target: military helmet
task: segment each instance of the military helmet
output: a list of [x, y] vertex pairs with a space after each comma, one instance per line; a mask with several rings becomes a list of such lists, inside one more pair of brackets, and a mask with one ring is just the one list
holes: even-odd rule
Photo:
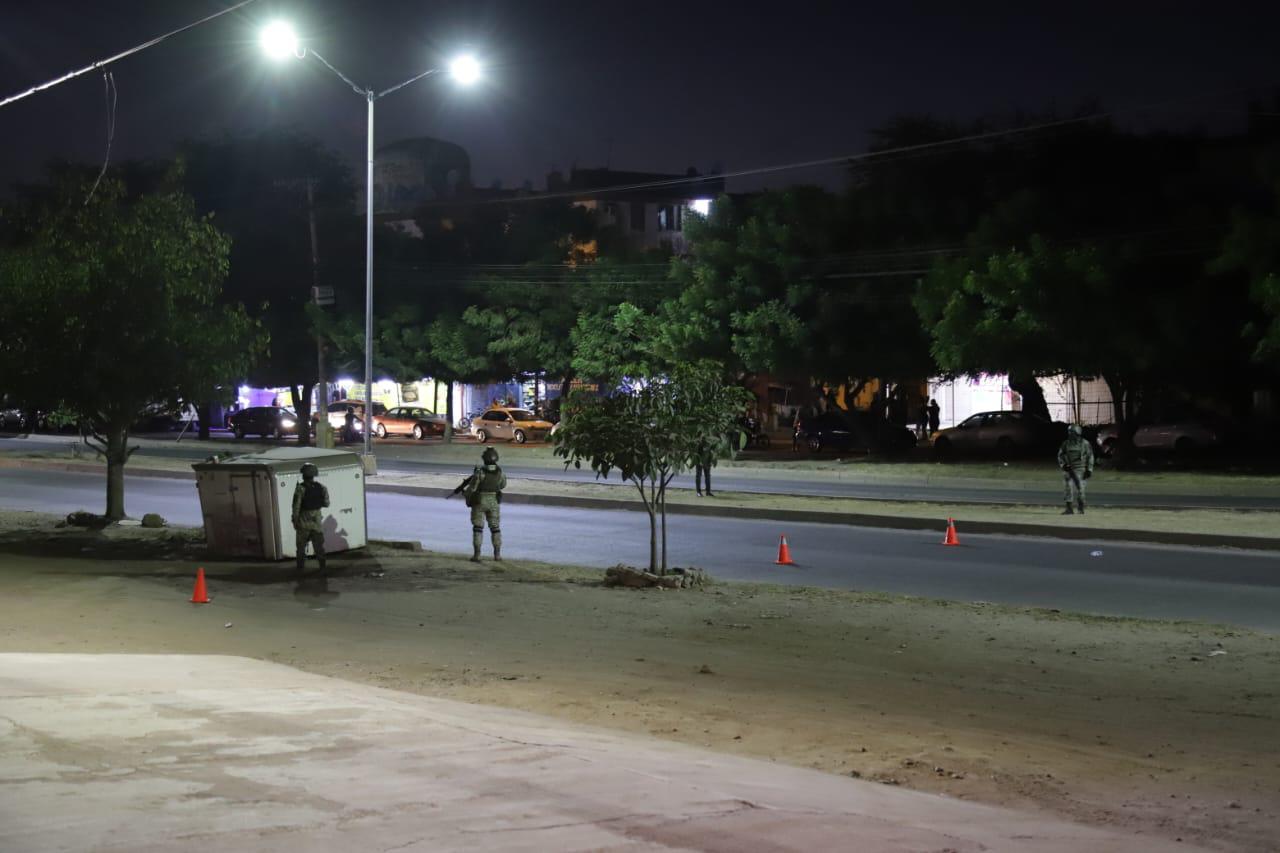
[[300, 470], [301, 474], [304, 479], [314, 479], [318, 474], [318, 467], [314, 464], [309, 462], [303, 464]]
[[1068, 434], [1073, 437], [1079, 437], [1083, 435], [1082, 427], [1078, 424], [1073, 423], [1068, 426]]
[[489, 447], [484, 450], [482, 454], [482, 461], [486, 464], [496, 464], [499, 458], [498, 452], [494, 447]]

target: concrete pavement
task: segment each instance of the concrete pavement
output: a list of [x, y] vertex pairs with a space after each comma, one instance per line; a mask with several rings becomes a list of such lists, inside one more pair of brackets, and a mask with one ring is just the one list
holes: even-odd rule
[[1046, 818], [768, 762], [722, 755], [653, 739], [582, 727], [539, 716], [368, 687], [243, 658], [204, 656], [0, 654], [0, 851], [316, 851], [389, 850], [808, 851], [1155, 851], [1169, 849], [1168, 840], [1126, 836]]

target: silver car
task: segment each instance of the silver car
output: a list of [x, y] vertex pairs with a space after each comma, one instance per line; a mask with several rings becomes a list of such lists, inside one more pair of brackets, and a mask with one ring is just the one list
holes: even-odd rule
[[473, 420], [471, 426], [471, 433], [479, 443], [484, 443], [490, 440], [509, 440], [521, 445], [531, 439], [549, 439], [553, 427], [551, 423], [524, 409], [508, 408], [491, 408]]
[[[1170, 451], [1182, 454], [1218, 447], [1221, 443], [1221, 436], [1212, 428], [1196, 421], [1142, 425], [1136, 430], [1133, 440], [1135, 449], [1142, 451]], [[1102, 455], [1111, 456], [1119, 440], [1120, 428], [1115, 425], [1107, 425], [1099, 430], [1097, 441]]]
[[954, 452], [965, 453], [997, 453], [1001, 455], [1050, 447], [1065, 437], [1066, 429], [1065, 424], [1049, 422], [1029, 413], [1020, 411], [997, 411], [974, 414], [953, 427], [939, 431], [933, 438], [934, 452], [939, 456], [946, 456]]

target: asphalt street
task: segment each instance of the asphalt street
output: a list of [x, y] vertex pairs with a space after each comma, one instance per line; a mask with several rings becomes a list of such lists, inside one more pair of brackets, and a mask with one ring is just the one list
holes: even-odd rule
[[[775, 522], [675, 515], [668, 520], [672, 564], [704, 567], [716, 578], [889, 592], [968, 601], [986, 601], [1101, 614], [1210, 621], [1280, 632], [1280, 559], [1275, 554], [1232, 550], [1073, 542], [1026, 537], [968, 536], [960, 526], [961, 547], [943, 547], [941, 524], [937, 534], [817, 524], [794, 524], [782, 529]], [[643, 513], [509, 504], [503, 508], [504, 553], [511, 557], [603, 567], [621, 562], [643, 564], [647, 559], [647, 520]], [[470, 550], [468, 512], [460, 501], [383, 493], [368, 494], [369, 530], [374, 538], [419, 540], [431, 550], [460, 553]], [[0, 508], [63, 513], [78, 509], [101, 510], [105, 484], [101, 476], [68, 472], [0, 470]], [[126, 477], [126, 508], [133, 517], [157, 511], [175, 524], [202, 523], [194, 481], [186, 480]], [[778, 536], [786, 533], [797, 566], [774, 566]]]
[[[747, 477], [724, 468], [714, 471], [714, 488], [722, 491], [860, 498], [877, 500], [1009, 504], [1055, 504], [1061, 500], [1061, 483], [1051, 470], [1046, 477], [1043, 487], [1007, 487], [971, 482], [940, 482], [922, 483], [841, 479], [794, 472], [794, 476]], [[1095, 477], [1090, 502], [1094, 506], [1162, 508], [1280, 509], [1280, 495], [1161, 494], [1110, 490]], [[432, 460], [423, 457], [431, 452], [430, 445], [396, 441], [376, 444], [379, 469], [383, 471], [467, 475], [472, 471], [470, 463]], [[516, 449], [503, 459], [503, 470], [510, 476], [536, 480], [580, 482], [596, 481], [591, 470], [552, 468], [519, 464]], [[209, 445], [188, 441], [144, 445], [137, 454], [200, 461], [211, 452]], [[74, 440], [72, 436], [32, 435], [0, 441], [0, 452], [27, 452], [63, 447]], [[686, 474], [674, 479], [674, 488], [694, 489], [693, 475]], [[275, 442], [262, 442], [261, 447], [275, 446]], [[623, 485], [615, 478], [611, 482]]]

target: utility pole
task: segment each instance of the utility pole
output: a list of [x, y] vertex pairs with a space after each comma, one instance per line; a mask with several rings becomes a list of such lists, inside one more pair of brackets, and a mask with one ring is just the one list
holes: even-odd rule
[[[328, 420], [328, 393], [325, 375], [324, 345], [321, 333], [317, 330], [316, 338], [317, 352], [317, 363], [316, 414], [315, 443], [316, 447], [325, 448], [333, 446], [329, 435], [330, 427]], [[318, 271], [319, 267], [317, 234], [314, 201], [314, 187], [317, 180], [309, 177], [306, 181], [313, 281], [312, 296], [314, 302], [319, 306], [333, 303], [332, 289], [320, 288]]]

